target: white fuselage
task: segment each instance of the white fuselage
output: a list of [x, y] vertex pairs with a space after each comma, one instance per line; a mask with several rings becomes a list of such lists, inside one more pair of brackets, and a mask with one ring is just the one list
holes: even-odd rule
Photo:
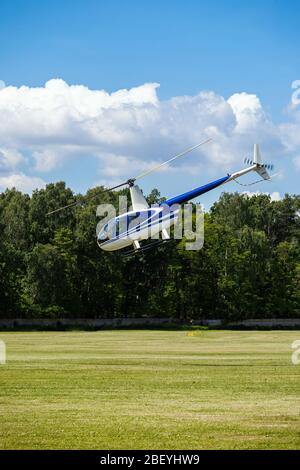
[[131, 211], [112, 219], [102, 228], [97, 237], [97, 242], [100, 248], [106, 251], [113, 251], [121, 249], [131, 245], [135, 241], [139, 241], [151, 238], [158, 240], [160, 231], [167, 230], [178, 220], [179, 206], [172, 208], [166, 205], [160, 205], [162, 206], [143, 209], [139, 211]]
[[100, 248], [106, 251], [115, 251], [131, 245], [139, 246], [139, 241], [151, 238], [158, 239], [161, 231], [165, 239], [168, 234], [166, 232], [178, 219], [180, 205], [216, 188], [236, 179], [252, 171], [258, 172], [263, 179], [271, 179], [262, 164], [257, 144], [254, 148], [254, 155], [252, 165], [246, 168], [232, 174], [228, 174], [221, 178], [167, 200], [163, 204], [150, 208], [139, 187], [134, 184], [130, 186], [130, 191], [132, 203], [134, 210], [121, 215], [110, 220], [100, 231], [97, 238], [97, 242]]

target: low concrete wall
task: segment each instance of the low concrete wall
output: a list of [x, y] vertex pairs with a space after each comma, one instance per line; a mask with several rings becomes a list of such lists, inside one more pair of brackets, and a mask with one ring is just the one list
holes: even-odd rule
[[172, 320], [168, 318], [116, 318], [98, 319], [74, 318], [48, 319], [25, 319], [19, 318], [17, 319], [0, 319], [0, 328], [28, 328], [32, 327], [43, 328], [72, 328], [70, 327], [84, 328], [127, 327], [141, 326], [162, 325], [170, 323], [181, 323], [177, 320]]
[[[115, 328], [160, 326], [164, 327], [169, 324], [178, 325], [185, 325], [189, 322], [173, 318], [119, 318], [97, 319], [82, 319], [78, 318], [72, 319], [66, 318], [58, 319], [20, 319], [0, 319], [0, 329], [36, 328], [43, 329], [51, 328], [55, 329], [66, 328], [93, 328], [97, 329], [106, 328]], [[230, 322], [225, 322], [221, 319], [209, 319], [195, 320], [188, 324], [195, 326], [207, 326], [211, 328], [265, 328], [300, 328], [300, 318], [295, 319], [252, 319]]]
[[227, 327], [244, 327], [249, 328], [254, 327], [277, 328], [281, 327], [286, 328], [291, 327], [300, 327], [300, 317], [295, 319], [251, 319], [232, 322], [227, 323]]

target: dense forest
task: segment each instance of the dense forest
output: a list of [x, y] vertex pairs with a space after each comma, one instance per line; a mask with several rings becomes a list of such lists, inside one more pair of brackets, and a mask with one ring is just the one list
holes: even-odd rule
[[[143, 255], [125, 258], [118, 253], [106, 253], [99, 249], [96, 243], [96, 222], [95, 208], [99, 203], [108, 202], [116, 204], [119, 193], [101, 193], [101, 188], [95, 188], [87, 192], [88, 198], [75, 194], [62, 183], [50, 184], [44, 189], [34, 191], [31, 197], [13, 189], [0, 193], [0, 314], [2, 318], [34, 317], [38, 318], [83, 317], [93, 318], [159, 316], [186, 319], [213, 318], [231, 319], [281, 317], [298, 317], [300, 312], [300, 196], [285, 196], [281, 201], [272, 201], [266, 194], [249, 197], [236, 193], [224, 193], [205, 215], [205, 241], [203, 249], [196, 251], [185, 251], [184, 241], [173, 241], [164, 246], [151, 250]], [[47, 212], [76, 200], [83, 202], [75, 208], [47, 216]], [[149, 203], [155, 203], [159, 198], [158, 190], [153, 190], [148, 197]]]

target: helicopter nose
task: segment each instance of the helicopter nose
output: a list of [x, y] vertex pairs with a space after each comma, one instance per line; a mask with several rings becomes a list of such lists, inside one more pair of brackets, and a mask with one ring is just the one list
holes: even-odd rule
[[107, 232], [106, 234], [104, 230], [100, 232], [99, 233], [97, 239], [102, 242], [108, 240], [109, 238], [107, 234]]

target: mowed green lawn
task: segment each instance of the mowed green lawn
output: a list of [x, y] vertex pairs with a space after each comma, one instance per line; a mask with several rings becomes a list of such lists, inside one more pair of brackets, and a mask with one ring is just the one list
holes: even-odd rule
[[7, 343], [7, 364], [0, 367], [0, 449], [254, 449], [300, 449], [300, 365], [296, 366], [291, 363], [291, 343], [300, 337], [300, 331], [255, 332], [203, 331], [192, 334], [184, 331], [117, 331], [75, 332], [0, 332], [0, 339]]

